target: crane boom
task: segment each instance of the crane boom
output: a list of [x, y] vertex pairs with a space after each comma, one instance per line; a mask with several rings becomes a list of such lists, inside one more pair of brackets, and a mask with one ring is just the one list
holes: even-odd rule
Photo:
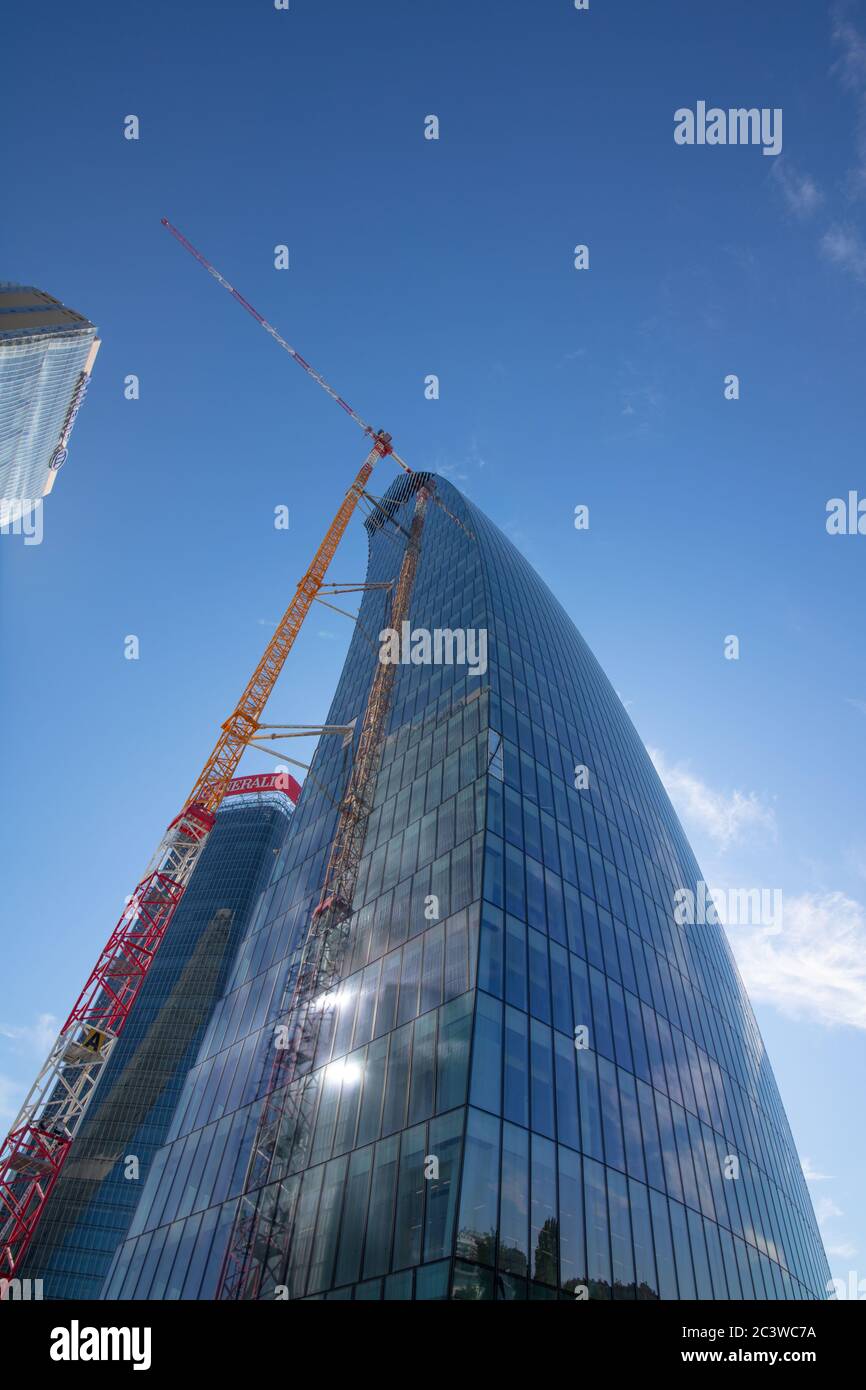
[[204, 847], [221, 800], [315, 596], [377, 460], [391, 452], [390, 435], [379, 433], [290, 603], [179, 815], [170, 823], [141, 882], [137, 886], [54, 1043], [0, 1151], [0, 1278], [10, 1279], [22, 1261], [107, 1063]]
[[[303, 368], [314, 381], [340, 406], [368, 437], [375, 439], [378, 432], [362, 418], [310, 363], [294, 348], [286, 340], [189, 240], [166, 218], [162, 218], [161, 223], [176, 239], [208, 272], [265, 330], [289, 356]], [[407, 472], [413, 471], [392, 449], [391, 453], [395, 461]]]
[[332, 523], [232, 714], [225, 723], [211, 755], [192, 789], [188, 801], [214, 810], [221, 800], [249, 738], [256, 732], [259, 718], [300, 628], [321, 586], [328, 567], [377, 460], [391, 452], [389, 435], [380, 433], [372, 450], [347, 493]]

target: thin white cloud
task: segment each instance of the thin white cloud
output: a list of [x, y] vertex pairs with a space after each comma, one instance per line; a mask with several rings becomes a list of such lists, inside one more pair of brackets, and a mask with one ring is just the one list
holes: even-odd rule
[[738, 790], [726, 793], [714, 790], [681, 764], [669, 764], [661, 750], [650, 748], [649, 753], [659, 775], [678, 813], [686, 823], [706, 834], [718, 849], [724, 850], [741, 839], [744, 832], [759, 829], [775, 833], [775, 814], [772, 808], [764, 804], [755, 792], [744, 793]]
[[845, 697], [846, 702], [855, 708], [859, 710], [862, 714], [866, 715], [866, 700], [853, 697]]
[[771, 175], [777, 185], [790, 212], [796, 217], [804, 220], [813, 215], [824, 201], [824, 194], [811, 175], [800, 171], [786, 159], [773, 160]]
[[852, 1243], [847, 1241], [835, 1242], [825, 1241], [825, 1251], [829, 1258], [850, 1259], [855, 1257], [857, 1253], [857, 1247]]
[[0, 1036], [18, 1044], [15, 1050], [19, 1052], [23, 1050], [36, 1053], [41, 1056], [46, 1055], [56, 1038], [59, 1028], [59, 1021], [53, 1014], [46, 1012], [38, 1015], [32, 1024], [24, 1025], [14, 1025], [0, 1024]]
[[814, 1169], [809, 1157], [804, 1156], [801, 1161], [802, 1170], [807, 1181], [813, 1181], [815, 1182], [832, 1180], [830, 1175], [824, 1174]]
[[472, 469], [485, 469], [487, 461], [480, 451], [476, 435], [470, 437], [468, 447], [461, 458], [447, 458], [443, 455], [439, 455], [434, 462], [432, 471], [440, 474], [459, 486], [465, 493], [470, 491]]
[[822, 1195], [814, 1204], [816, 1218], [822, 1237], [827, 1255], [831, 1258], [850, 1259], [857, 1255], [857, 1248], [851, 1241], [832, 1234], [828, 1229], [828, 1224], [844, 1217], [844, 1212], [832, 1198]]
[[866, 283], [866, 246], [859, 234], [849, 227], [837, 225], [829, 229], [821, 238], [820, 249], [825, 258], [838, 267], [851, 275], [861, 283]]
[[817, 1221], [822, 1225], [831, 1219], [840, 1217], [844, 1214], [832, 1197], [823, 1196], [816, 1201], [815, 1206], [815, 1212]]
[[862, 904], [839, 892], [784, 897], [782, 931], [770, 931], [760, 926], [745, 926], [727, 929], [731, 945], [751, 999], [772, 1005], [787, 1016], [831, 1027], [846, 1026], [866, 1030], [866, 912]]
[[[781, 1014], [830, 1027], [845, 1026], [866, 1030], [866, 910], [860, 902], [839, 891], [782, 896], [781, 925], [728, 925], [727, 933], [751, 1000], [773, 1005]], [[775, 833], [775, 813], [754, 794], [717, 792], [682, 765], [670, 765], [659, 750], [648, 750], [677, 811], [690, 831], [705, 835], [722, 852], [759, 829]], [[739, 878], [729, 862], [726, 875], [729, 884], [714, 881], [713, 887], [748, 886], [754, 883], [754, 874]]]
[[839, 55], [832, 69], [839, 77], [842, 84], [846, 89], [861, 93], [866, 85], [866, 39], [849, 19], [843, 14], [842, 7], [838, 5], [833, 13], [832, 37], [839, 50]]
[[853, 95], [858, 104], [855, 140], [856, 164], [848, 171], [848, 192], [857, 198], [866, 192], [866, 39], [846, 15], [840, 4], [833, 11], [832, 39], [839, 54], [831, 70], [839, 79], [844, 89]]
[[[59, 1029], [59, 1020], [48, 1011], [36, 1016], [32, 1023], [21, 1025], [0, 1023], [0, 1038], [5, 1040], [7, 1057], [23, 1058], [24, 1079], [15, 1079], [6, 1074], [0, 1074], [0, 1120], [10, 1121], [14, 1119], [29, 1087], [36, 1061], [43, 1061], [56, 1039]], [[17, 1070], [17, 1064], [12, 1061], [13, 1070]]]

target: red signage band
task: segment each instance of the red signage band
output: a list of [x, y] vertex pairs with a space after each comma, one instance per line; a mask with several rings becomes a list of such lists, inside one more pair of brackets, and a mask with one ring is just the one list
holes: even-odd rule
[[235, 778], [230, 782], [225, 793], [226, 796], [262, 792], [280, 791], [286, 794], [293, 803], [297, 804], [301, 791], [301, 786], [293, 776], [285, 770], [272, 773], [248, 775]]

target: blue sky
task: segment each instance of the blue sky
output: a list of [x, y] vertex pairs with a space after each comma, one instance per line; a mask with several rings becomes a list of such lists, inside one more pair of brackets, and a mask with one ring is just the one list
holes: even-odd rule
[[[866, 1277], [863, 1078], [866, 1049], [866, 673], [863, 660], [864, 536], [827, 536], [826, 501], [865, 487], [863, 366], [866, 319], [866, 6], [593, 0], [585, 13], [566, 0], [444, 0], [427, 7], [396, 0], [293, 0], [287, 13], [262, 0], [135, 6], [20, 6], [3, 22], [16, 200], [0, 231], [0, 276], [44, 287], [98, 323], [104, 345], [36, 546], [0, 536], [4, 756], [3, 963], [0, 985], [0, 1105], [10, 1117], [168, 820], [175, 814], [365, 450], [361, 434], [159, 226], [168, 215], [415, 466], [443, 471], [512, 536], [577, 621], [652, 749], [710, 884], [783, 888], [783, 932], [731, 931], [812, 1187], [834, 1275]], [[270, 707], [275, 723], [323, 719], [348, 645], [349, 622], [322, 608], [308, 621]], [[783, 108], [783, 149], [676, 146], [673, 111], [696, 104]], [[362, 578], [366, 546], [356, 522], [331, 570], [334, 579]], [[590, 270], [574, 271], [575, 244], [590, 246]], [[573, 528], [576, 504], [590, 506], [590, 530]], [[426, 115], [439, 115], [440, 140], [422, 138]], [[424, 399], [427, 373], [441, 377], [440, 400]], [[140, 140], [122, 138], [126, 115], [140, 117]], [[723, 399], [727, 374], [740, 376], [740, 400]], [[126, 375], [140, 377], [140, 400], [123, 399]], [[740, 637], [740, 660], [723, 659], [726, 635]], [[124, 660], [126, 635], [139, 636], [140, 660]], [[272, 527], [278, 504], [290, 507], [289, 531]], [[276, 245], [289, 246], [290, 270], [274, 269]]]

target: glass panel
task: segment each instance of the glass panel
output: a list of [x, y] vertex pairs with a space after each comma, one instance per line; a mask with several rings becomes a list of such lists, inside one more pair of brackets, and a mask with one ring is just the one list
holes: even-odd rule
[[436, 1111], [440, 1112], [465, 1103], [469, 1060], [469, 1047], [472, 1012], [473, 995], [468, 993], [462, 997], [452, 1001], [439, 1010], [439, 1025], [437, 1049], [437, 1096]]
[[402, 1127], [405, 1122], [408, 1095], [409, 1065], [412, 1037], [413, 1025], [407, 1024], [390, 1035], [390, 1046], [382, 1123], [382, 1134], [388, 1134]]
[[416, 1271], [416, 1301], [446, 1299], [448, 1295], [448, 1286], [450, 1271], [450, 1260], [443, 1260], [438, 1263], [423, 1266]]
[[554, 1133], [553, 1073], [551, 1051], [551, 1029], [535, 1019], [530, 1019], [531, 1056], [531, 1120], [532, 1128], [552, 1138]]
[[500, 1122], [484, 1112], [469, 1109], [456, 1250], [465, 1258], [492, 1265], [495, 1261], [498, 1215]]
[[393, 1262], [394, 1268], [399, 1269], [420, 1263], [425, 1193], [426, 1126], [420, 1125], [402, 1134], [402, 1139], [397, 1200]]
[[529, 1136], [527, 1131], [507, 1123], [503, 1127], [501, 1203], [500, 1208], [500, 1224], [499, 1269], [526, 1277], [529, 1266], [529, 1215], [528, 1206], [529, 1178]]
[[578, 1066], [578, 1085], [582, 1143], [584, 1153], [601, 1160], [603, 1156], [601, 1129], [601, 1118], [595, 1056], [590, 1050], [578, 1049], [576, 1053]]
[[636, 1278], [636, 1291], [638, 1300], [653, 1300], [659, 1297], [658, 1283], [656, 1277], [648, 1190], [644, 1185], [629, 1178], [628, 1188], [631, 1212]]
[[434, 1065], [437, 1019], [437, 1010], [416, 1019], [414, 1026], [409, 1112], [409, 1123], [414, 1124], [430, 1116], [434, 1108], [435, 1069]]
[[697, 1297], [693, 1273], [687, 1221], [685, 1208], [679, 1202], [671, 1201], [669, 1207], [678, 1281], [681, 1298], [693, 1299]]
[[331, 1282], [337, 1239], [338, 1228], [348, 1161], [345, 1156], [332, 1161], [326, 1166], [322, 1189], [318, 1221], [312, 1252], [307, 1290], [309, 1294], [328, 1288]]
[[613, 1279], [613, 1294], [615, 1299], [634, 1300], [636, 1296], [634, 1264], [629, 1213], [629, 1202], [627, 1180], [623, 1174], [607, 1169]]
[[531, 1147], [532, 1170], [531, 1175], [530, 1245], [532, 1253], [532, 1277], [543, 1283], [555, 1285], [557, 1281], [558, 1236], [556, 1213], [556, 1150], [553, 1143], [533, 1133]]
[[336, 1285], [355, 1283], [360, 1273], [361, 1250], [365, 1225], [373, 1156], [372, 1146], [352, 1152], [349, 1165], [348, 1181], [346, 1187], [343, 1215], [335, 1277]]
[[493, 1299], [493, 1271], [488, 1269], [483, 1269], [476, 1265], [466, 1264], [458, 1260], [455, 1266], [452, 1294], [452, 1298], [456, 1300], [483, 1301]]
[[504, 1114], [507, 1119], [528, 1126], [529, 1118], [528, 1039], [527, 1015], [507, 1006], [505, 1012], [505, 1081]]
[[583, 1212], [584, 1198], [580, 1157], [566, 1148], [560, 1148], [558, 1153], [559, 1165], [559, 1227], [560, 1243], [561, 1287], [571, 1294], [585, 1287], [587, 1282], [584, 1240], [584, 1221]]
[[577, 1094], [575, 1049], [571, 1038], [555, 1032], [553, 1036], [555, 1057], [557, 1128], [559, 1142], [575, 1149], [580, 1148]]
[[604, 1136], [605, 1159], [607, 1166], [625, 1170], [625, 1161], [615, 1065], [603, 1057], [598, 1057], [598, 1068]]
[[411, 1269], [403, 1273], [390, 1275], [384, 1282], [384, 1296], [385, 1300], [411, 1301], [413, 1278]]
[[428, 1153], [438, 1159], [438, 1175], [427, 1181], [427, 1204], [425, 1234], [425, 1259], [435, 1259], [441, 1255], [450, 1253], [453, 1236], [464, 1112], [458, 1109], [431, 1121], [429, 1127]]
[[399, 1137], [395, 1136], [377, 1143], [371, 1189], [364, 1258], [364, 1278], [384, 1274], [390, 1266], [390, 1252], [395, 1193], [398, 1167]]
[[502, 1071], [502, 1006], [498, 1001], [483, 993], [477, 994], [473, 1053], [471, 1095], [472, 1104], [497, 1114], [500, 1112], [501, 1075]]
[[586, 1158], [584, 1163], [587, 1251], [590, 1298], [607, 1299], [611, 1298], [611, 1272], [605, 1177], [603, 1165]]
[[319, 1196], [325, 1170], [321, 1166], [304, 1172], [294, 1225], [293, 1234], [285, 1282], [291, 1299], [301, 1297], [305, 1291], [307, 1268], [315, 1230]]

